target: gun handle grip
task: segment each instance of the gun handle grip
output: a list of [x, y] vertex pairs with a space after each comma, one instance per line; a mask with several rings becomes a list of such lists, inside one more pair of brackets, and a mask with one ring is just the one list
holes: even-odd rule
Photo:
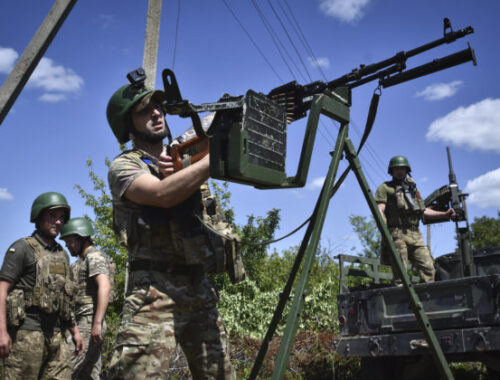
[[172, 145], [170, 151], [174, 166], [174, 172], [179, 171], [188, 166], [200, 160], [204, 157], [209, 153], [209, 142], [207, 137], [200, 138], [198, 136], [180, 144]]

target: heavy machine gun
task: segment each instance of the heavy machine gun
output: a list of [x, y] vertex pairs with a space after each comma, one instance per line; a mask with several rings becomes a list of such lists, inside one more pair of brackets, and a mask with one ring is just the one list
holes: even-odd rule
[[[250, 90], [244, 95], [238, 96], [224, 95], [218, 102], [195, 105], [182, 97], [173, 71], [167, 68], [163, 71], [162, 76], [165, 92], [164, 109], [166, 114], [190, 117], [198, 140], [208, 138], [211, 142], [203, 149], [197, 149], [197, 143], [193, 141], [178, 145], [174, 150], [174, 161], [182, 161], [185, 154], [192, 153], [189, 161], [193, 162], [207, 154], [209, 145], [210, 154], [211, 177], [250, 185], [260, 188], [281, 188], [300, 187], [305, 185], [316, 132], [317, 124], [309, 123], [305, 133], [298, 169], [295, 176], [287, 177], [285, 171], [286, 147], [286, 131], [287, 123], [303, 118], [312, 107], [314, 96], [325, 93], [338, 99], [347, 109], [351, 104], [351, 93], [352, 89], [377, 79], [380, 88], [385, 88], [470, 61], [477, 65], [473, 49], [469, 45], [466, 49], [408, 70], [406, 65], [407, 59], [443, 44], [449, 44], [473, 32], [472, 26], [454, 31], [448, 18], [444, 18], [444, 23], [443, 37], [408, 51], [402, 51], [389, 58], [370, 65], [361, 65], [350, 72], [329, 82], [317, 81], [305, 85], [301, 85], [293, 81], [271, 90], [267, 95]], [[198, 114], [205, 112], [216, 112], [210, 127], [203, 128]], [[334, 119], [341, 122], [346, 120], [346, 114], [337, 109], [339, 114]]]
[[[467, 194], [462, 192], [458, 185], [452, 163], [450, 151], [449, 147], [446, 147], [449, 170], [449, 184], [441, 187], [424, 199], [425, 206], [438, 211], [445, 211], [452, 207], [457, 215], [455, 220], [457, 239], [457, 257], [459, 257], [461, 262], [460, 268], [462, 277], [473, 276], [477, 274], [472, 255], [472, 248], [471, 233], [468, 219], [466, 203]], [[448, 220], [427, 220], [423, 219], [423, 224], [439, 223]]]

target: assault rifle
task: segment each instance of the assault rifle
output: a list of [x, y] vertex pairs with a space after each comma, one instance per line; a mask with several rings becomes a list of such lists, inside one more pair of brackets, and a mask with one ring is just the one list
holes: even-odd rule
[[[286, 177], [285, 170], [286, 146], [286, 124], [305, 117], [311, 107], [315, 95], [326, 93], [334, 97], [347, 107], [351, 106], [351, 89], [375, 80], [379, 80], [379, 87], [385, 88], [461, 64], [470, 61], [477, 65], [474, 51], [469, 44], [466, 49], [408, 70], [406, 66], [407, 59], [443, 44], [448, 44], [474, 32], [471, 26], [456, 31], [452, 29], [449, 19], [444, 18], [443, 37], [408, 51], [402, 51], [389, 58], [370, 65], [361, 65], [350, 72], [329, 82], [317, 81], [305, 85], [301, 85], [293, 81], [271, 90], [267, 95], [250, 90], [244, 95], [238, 96], [224, 95], [218, 102], [195, 105], [182, 97], [173, 70], [165, 69], [162, 73], [165, 95], [163, 106], [166, 114], [191, 118], [197, 140], [179, 144], [173, 152], [179, 156], [175, 160], [183, 162], [189, 155], [191, 163], [207, 154], [209, 149], [197, 149], [197, 141], [209, 137], [211, 177], [252, 185], [256, 187], [267, 188], [300, 187], [305, 184], [317, 126], [312, 126], [306, 130], [298, 169], [295, 177]], [[212, 123], [204, 129], [198, 114], [205, 112], [216, 112]], [[187, 149], [196, 155], [186, 154]]]

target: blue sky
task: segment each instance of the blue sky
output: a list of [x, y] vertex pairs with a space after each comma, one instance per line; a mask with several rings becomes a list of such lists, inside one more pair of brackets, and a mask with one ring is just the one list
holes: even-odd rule
[[[242, 94], [249, 88], [263, 93], [295, 78], [301, 83], [322, 79], [318, 65], [329, 80], [345, 74], [362, 63], [373, 63], [441, 37], [443, 17], [449, 17], [455, 30], [472, 24], [475, 33], [450, 45], [440, 47], [408, 61], [408, 66], [412, 67], [466, 48], [468, 40], [477, 53], [478, 67], [469, 63], [407, 83], [383, 90], [376, 122], [361, 161], [373, 192], [388, 177], [386, 169], [389, 158], [402, 153], [408, 157], [421, 192], [425, 196], [448, 181], [445, 146], [450, 145], [457, 179], [469, 194], [469, 218], [486, 215], [495, 217], [500, 207], [500, 126], [499, 51], [498, 47], [500, 2], [491, 0], [478, 1], [314, 0], [276, 0], [256, 2], [286, 48], [286, 63], [281, 57], [251, 1], [226, 1], [264, 55], [264, 59], [222, 1], [183, 0], [181, 5], [175, 59], [174, 54], [178, 1], [163, 1], [157, 86], [161, 86], [160, 72], [164, 67], [174, 68], [183, 96], [196, 104], [217, 100], [223, 93]], [[76, 4], [27, 85], [0, 127], [0, 212], [0, 256], [15, 239], [32, 233], [29, 214], [33, 199], [44, 191], [59, 191], [66, 195], [72, 207], [72, 215], [92, 214], [76, 191], [75, 183], [92, 190], [85, 161], [91, 158], [99, 175], [106, 178], [105, 157], [113, 158], [118, 152], [118, 146], [106, 121], [105, 110], [108, 99], [117, 88], [126, 83], [125, 74], [142, 64], [147, 1], [106, 1], [86, 0]], [[248, 214], [262, 216], [273, 207], [281, 209], [280, 237], [302, 223], [311, 213], [329, 164], [337, 129], [332, 123], [322, 123], [314, 151], [307, 186], [292, 190], [260, 190], [236, 184], [230, 186], [237, 222], [244, 223]], [[0, 16], [0, 83], [4, 80], [50, 9], [53, 0], [20, 0], [3, 4]], [[351, 174], [331, 202], [322, 236], [323, 244], [336, 253], [349, 253], [357, 242], [347, 219], [350, 214], [369, 215], [368, 208], [354, 178]], [[376, 86], [375, 81], [353, 91], [351, 135], [356, 145], [365, 122], [370, 98]], [[305, 125], [303, 119], [288, 126], [287, 175], [295, 173]], [[454, 224], [433, 225], [431, 247], [435, 257], [454, 250]], [[283, 14], [288, 4], [316, 58], [312, 60]], [[190, 126], [188, 121], [170, 115], [168, 121], [175, 136]], [[302, 231], [272, 247], [278, 250], [301, 243]], [[289, 42], [270, 4], [282, 18], [299, 54]]]

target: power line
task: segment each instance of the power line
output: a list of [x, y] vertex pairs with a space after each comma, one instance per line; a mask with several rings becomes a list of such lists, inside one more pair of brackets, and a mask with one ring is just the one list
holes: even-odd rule
[[180, 10], [181, 4], [181, 0], [178, 0], [177, 18], [176, 21], [175, 36], [174, 45], [173, 56], [172, 69], [173, 71], [175, 67], [176, 55], [178, 38], [178, 33], [180, 17], [180, 13], [181, 9]]
[[[287, 7], [290, 14], [293, 20], [291, 21], [279, 0], [277, 0], [278, 4], [287, 18], [290, 24], [291, 24], [302, 43], [305, 48], [317, 64], [318, 61], [299, 24], [291, 8], [286, 0], [283, 1]], [[321, 67], [322, 66], [317, 65], [317, 67], [325, 81], [327, 80], [327, 78]]]
[[254, 40], [251, 35], [238, 18], [232, 9], [229, 5], [226, 0], [222, 0], [222, 1], [229, 11], [233, 17], [243, 30], [246, 34], [249, 39], [262, 57], [269, 66], [274, 73], [276, 75], [280, 82], [284, 82], [278, 73], [271, 64], [266, 57], [262, 51]]
[[312, 82], [312, 79], [306, 66], [302, 59], [300, 54], [287, 29], [283, 23], [281, 19], [277, 13], [270, 0], [267, 0], [268, 3], [279, 22], [285, 33], [288, 39], [295, 51], [302, 65], [308, 76], [310, 81]]
[[255, 0], [252, 0], [252, 5], [253, 3], [255, 9], [257, 10], [258, 14], [272, 39], [274, 44], [284, 63], [287, 67], [293, 79], [295, 79], [295, 75], [292, 70], [288, 62], [283, 55], [282, 50], [287, 54], [288, 58], [295, 66], [296, 70], [300, 73], [300, 71], [288, 53], [287, 49], [283, 45], [281, 41], [273, 29], [258, 5]]

